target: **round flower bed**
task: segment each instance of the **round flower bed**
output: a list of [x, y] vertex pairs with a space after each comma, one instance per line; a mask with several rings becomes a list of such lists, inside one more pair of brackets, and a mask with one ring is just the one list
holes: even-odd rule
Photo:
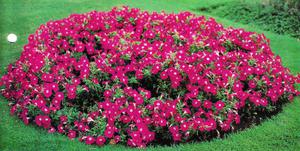
[[98, 145], [122, 143], [136, 147], [144, 147], [148, 144], [186, 142], [196, 140], [204, 140], [220, 136], [226, 132], [232, 131], [239, 127], [240, 123], [257, 116], [270, 113], [299, 94], [294, 86], [300, 79], [292, 75], [282, 64], [279, 56], [275, 56], [270, 48], [268, 39], [263, 35], [241, 29], [225, 28], [213, 19], [194, 15], [188, 12], [173, 14], [143, 12], [138, 9], [124, 7], [120, 9], [115, 8], [108, 12], [92, 12], [84, 14], [74, 14], [67, 18], [55, 21], [51, 21], [39, 27], [34, 35], [30, 35], [19, 60], [7, 67], [7, 74], [1, 77], [2, 93], [9, 101], [11, 108], [11, 114], [15, 114], [23, 120], [25, 124], [33, 123], [46, 129], [51, 133], [56, 131], [66, 135], [71, 139], [78, 138], [88, 144], [94, 144]]

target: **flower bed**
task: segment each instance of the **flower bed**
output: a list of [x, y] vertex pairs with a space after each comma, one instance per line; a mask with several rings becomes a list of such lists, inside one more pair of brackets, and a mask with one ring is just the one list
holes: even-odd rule
[[122, 143], [135, 147], [144, 147], [149, 143], [170, 142], [186, 142], [199, 139], [204, 140], [212, 137], [216, 137], [223, 133], [233, 131], [243, 120], [259, 114], [266, 114], [280, 108], [281, 104], [290, 101], [300, 93], [293, 86], [300, 81], [300, 77], [293, 76], [288, 69], [283, 67], [279, 56], [275, 56], [270, 49], [269, 42], [264, 35], [233, 28], [225, 28], [213, 19], [194, 15], [188, 12], [178, 14], [150, 13], [124, 7], [120, 9], [115, 8], [108, 12], [92, 12], [84, 14], [74, 14], [65, 19], [49, 22], [37, 29], [36, 33], [28, 37], [28, 43], [24, 48], [20, 58], [15, 63], [8, 66], [6, 75], [2, 76], [0, 84], [5, 88], [1, 92], [10, 102], [12, 114], [18, 115], [26, 124], [33, 123], [46, 129], [51, 133], [56, 131], [66, 135], [71, 139], [78, 138], [88, 144], [94, 144], [98, 145]]

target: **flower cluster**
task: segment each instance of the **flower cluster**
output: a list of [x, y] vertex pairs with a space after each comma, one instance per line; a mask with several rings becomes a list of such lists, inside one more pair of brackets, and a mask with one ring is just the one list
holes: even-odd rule
[[85, 143], [98, 145], [124, 143], [134, 147], [144, 147], [148, 144], [160, 141], [185, 142], [204, 136], [214, 135], [218, 132], [229, 132], [242, 120], [241, 116], [249, 113], [258, 111], [267, 112], [285, 101], [291, 100], [300, 93], [295, 89], [295, 84], [300, 82], [300, 76], [293, 76], [287, 68], [283, 67], [280, 57], [273, 54], [270, 48], [268, 39], [263, 35], [241, 29], [225, 28], [212, 18], [207, 19], [202, 16], [196, 16], [188, 12], [183, 12], [178, 14], [152, 13], [133, 8], [124, 7], [120, 9], [114, 8], [108, 12], [91, 12], [84, 14], [74, 14], [67, 18], [55, 21], [50, 21], [38, 28], [36, 32], [28, 37], [28, 43], [24, 47], [20, 58], [13, 64], [7, 66], [7, 74], [2, 76], [0, 84], [3, 88], [2, 93], [10, 102], [12, 114], [16, 114], [27, 124], [31, 122], [52, 132], [56, 132], [67, 135], [71, 139], [77, 138]]

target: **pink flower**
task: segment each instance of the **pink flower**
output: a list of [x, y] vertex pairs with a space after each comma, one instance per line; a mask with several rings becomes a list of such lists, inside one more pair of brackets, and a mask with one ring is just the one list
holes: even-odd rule
[[63, 115], [61, 116], [60, 117], [60, 121], [63, 123], [67, 122], [68, 119], [67, 116]]
[[38, 115], [35, 117], [35, 122], [38, 126], [42, 126], [46, 129], [50, 127], [51, 125], [51, 120], [48, 116]]
[[42, 110], [44, 114], [49, 114], [50, 113], [50, 109], [49, 108], [44, 106], [45, 107], [42, 107], [41, 111]]
[[51, 83], [49, 82], [53, 82], [54, 78], [55, 77], [51, 74], [44, 73], [41, 78], [43, 81]]
[[239, 82], [235, 82], [237, 83], [234, 83], [233, 90], [236, 92], [238, 92], [242, 90], [243, 89], [243, 85]]
[[110, 138], [112, 138], [114, 134], [114, 131], [112, 127], [108, 126], [104, 132], [105, 137]]
[[48, 133], [54, 133], [56, 131], [54, 127], [50, 127], [52, 128], [49, 128]]
[[151, 70], [152, 75], [153, 74], [157, 74], [161, 69], [161, 65], [157, 64], [153, 66]]
[[203, 106], [207, 109], [211, 109], [212, 107], [212, 102], [208, 100], [205, 100], [203, 104]]
[[168, 78], [167, 71], [166, 70], [162, 72], [161, 71], [160, 77], [163, 81], [164, 80]]
[[44, 116], [42, 123], [44, 128], [45, 128], [45, 129], [50, 127], [51, 125], [51, 118], [47, 116]]
[[175, 133], [179, 132], [179, 130], [178, 126], [171, 126], [169, 129], [169, 130], [171, 133]]
[[106, 141], [105, 137], [101, 136], [98, 136], [96, 139], [96, 144], [100, 146], [104, 145]]
[[95, 142], [95, 138], [91, 136], [87, 136], [85, 140], [85, 143], [89, 145], [96, 143]]
[[35, 122], [38, 126], [42, 126], [43, 120], [44, 117], [41, 115], [39, 115], [35, 117]]
[[112, 92], [110, 90], [106, 90], [105, 92], [104, 90], [104, 96], [107, 98], [112, 96]]
[[201, 101], [196, 99], [195, 98], [192, 102], [192, 106], [195, 108], [199, 108], [201, 105]]
[[45, 87], [43, 91], [44, 92], [44, 96], [47, 98], [50, 98], [48, 97], [52, 96], [52, 91], [49, 87]]
[[62, 101], [64, 99], [64, 95], [63, 92], [56, 92], [55, 95], [55, 99], [59, 101]]
[[222, 101], [220, 100], [215, 103], [215, 108], [219, 111], [223, 109], [225, 105], [226, 104]]
[[118, 135], [117, 134], [114, 138], [114, 142], [117, 143], [119, 143], [121, 141], [121, 137]]
[[67, 95], [69, 99], [75, 99], [76, 97], [76, 90], [77, 92], [76, 87], [75, 85], [67, 85], [66, 87], [67, 91]]
[[181, 131], [186, 132], [189, 128], [189, 124], [186, 122], [185, 122], [180, 125], [180, 129]]
[[174, 141], [181, 141], [181, 134], [179, 133], [173, 133], [172, 136]]
[[162, 127], [166, 126], [167, 122], [165, 119], [161, 118], [159, 121], [159, 125]]
[[68, 135], [69, 140], [70, 139], [74, 139], [76, 136], [76, 131], [72, 130], [69, 130]]
[[59, 133], [64, 133], [65, 132], [64, 128], [65, 127], [61, 124], [57, 126], [57, 129]]

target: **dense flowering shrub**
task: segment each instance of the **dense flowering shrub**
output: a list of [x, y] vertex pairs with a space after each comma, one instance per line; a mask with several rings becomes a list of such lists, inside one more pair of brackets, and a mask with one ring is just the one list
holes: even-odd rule
[[292, 75], [289, 70], [283, 67], [279, 56], [275, 56], [270, 49], [269, 42], [263, 35], [241, 29], [225, 28], [213, 19], [194, 15], [188, 12], [184, 12], [177, 14], [154, 13], [143, 12], [138, 9], [125, 7], [121, 9], [115, 8], [108, 12], [92, 12], [84, 14], [74, 14], [67, 18], [55, 21], [51, 21], [39, 27], [34, 35], [30, 35], [19, 60], [7, 67], [7, 74], [1, 77], [2, 93], [10, 102], [12, 114], [18, 115], [26, 124], [33, 123], [46, 129], [51, 133], [56, 132], [67, 135], [71, 139], [77, 138], [87, 144], [105, 145], [104, 144], [126, 143], [130, 146], [143, 147], [150, 143], [161, 142], [185, 142], [198, 139], [202, 140], [218, 133], [231, 131], [240, 123], [243, 116], [258, 112], [267, 113], [277, 107], [278, 104], [291, 100], [300, 93], [294, 87], [300, 78]]

